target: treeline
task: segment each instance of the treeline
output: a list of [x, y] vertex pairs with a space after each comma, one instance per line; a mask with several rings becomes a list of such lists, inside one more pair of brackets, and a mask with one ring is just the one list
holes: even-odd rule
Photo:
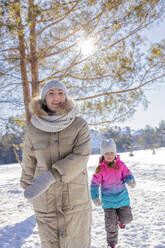
[[15, 134], [7, 134], [7, 133], [2, 136], [0, 144], [0, 164], [4, 164], [15, 163], [17, 162], [16, 156], [18, 156], [21, 161], [22, 156], [22, 152], [20, 146], [21, 142], [21, 138], [16, 136]]
[[[129, 127], [121, 128], [118, 126], [112, 127], [103, 132], [91, 132], [92, 144], [91, 150], [92, 154], [97, 153], [101, 153], [99, 148], [100, 142], [103, 137], [107, 138], [113, 138], [117, 145], [117, 152], [130, 152], [130, 155], [133, 155], [133, 151], [136, 150], [152, 149], [154, 154], [156, 148], [161, 147], [165, 147], [165, 122], [163, 119], [159, 124], [159, 126], [154, 128], [148, 125], [143, 129], [132, 131]], [[12, 118], [8, 123], [6, 127], [6, 133], [1, 136], [0, 143], [0, 164], [16, 163], [18, 159], [22, 160], [22, 148], [24, 136], [24, 128], [12, 121]]]
[[1, 135], [0, 142], [0, 164], [2, 164], [17, 163], [19, 159], [21, 162], [22, 158], [22, 151], [24, 135], [24, 122], [23, 124], [21, 123], [22, 121], [18, 119], [13, 119], [13, 117], [12, 117], [10, 118], [9, 118], [8, 122], [5, 128], [5, 133]]
[[[93, 148], [92, 149], [92, 153], [98, 153], [100, 152], [99, 145], [100, 141], [103, 137], [108, 139], [109, 138], [113, 138], [115, 141], [117, 145], [117, 151], [120, 152], [125, 152], [130, 151], [131, 156], [134, 150], [139, 150], [152, 149], [153, 153], [155, 153], [155, 149], [159, 147], [165, 147], [165, 122], [163, 119], [159, 124], [159, 126], [154, 128], [148, 125], [143, 129], [138, 130], [134, 131], [131, 130], [130, 127], [121, 128], [118, 126], [112, 127], [105, 131], [100, 133], [95, 134], [95, 140], [97, 135], [98, 139], [98, 145]], [[94, 133], [93, 136], [94, 138]]]

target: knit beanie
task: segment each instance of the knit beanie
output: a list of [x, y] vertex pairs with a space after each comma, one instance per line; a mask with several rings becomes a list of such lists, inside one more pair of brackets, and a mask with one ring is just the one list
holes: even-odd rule
[[66, 98], [68, 97], [67, 88], [66, 89], [65, 85], [58, 81], [54, 80], [50, 81], [44, 85], [43, 90], [42, 88], [41, 99], [42, 103], [44, 103], [45, 98], [49, 90], [54, 89], [61, 89], [65, 94]]
[[102, 140], [100, 147], [100, 151], [102, 155], [103, 154], [107, 152], [112, 152], [116, 154], [116, 145], [113, 139], [109, 139], [107, 140]]

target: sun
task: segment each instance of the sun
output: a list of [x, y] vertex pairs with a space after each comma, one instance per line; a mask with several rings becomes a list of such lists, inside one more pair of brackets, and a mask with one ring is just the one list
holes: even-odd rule
[[89, 39], [83, 40], [80, 41], [79, 46], [80, 51], [83, 56], [89, 56], [93, 54], [96, 50], [95, 40], [91, 38], [87, 38]]

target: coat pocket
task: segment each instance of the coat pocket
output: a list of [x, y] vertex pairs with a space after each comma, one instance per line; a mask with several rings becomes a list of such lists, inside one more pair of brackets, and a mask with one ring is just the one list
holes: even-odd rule
[[48, 212], [47, 197], [46, 193], [43, 193], [43, 194], [33, 200], [33, 209], [38, 212], [48, 213], [46, 212]]
[[73, 207], [77, 205], [79, 205], [85, 203], [89, 201], [89, 192], [87, 176], [85, 171], [83, 172], [69, 183], [68, 185], [69, 189], [69, 198], [70, 206]]

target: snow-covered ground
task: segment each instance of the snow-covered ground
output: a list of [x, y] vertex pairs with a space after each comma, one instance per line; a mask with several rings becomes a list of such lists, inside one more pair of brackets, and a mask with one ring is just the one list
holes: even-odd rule
[[[129, 189], [134, 218], [133, 222], [127, 226], [125, 230], [119, 230], [119, 243], [117, 248], [165, 248], [165, 149], [163, 148], [157, 150], [155, 155], [153, 155], [151, 150], [141, 151], [135, 151], [133, 157], [129, 157], [129, 153], [121, 153], [121, 158], [132, 171], [136, 179], [137, 185], [135, 189]], [[8, 165], [1, 165], [0, 168], [0, 242], [0, 248], [40, 248], [40, 243], [34, 214], [31, 206], [23, 197], [23, 192], [19, 185], [19, 181], [21, 170], [20, 166], [17, 164], [12, 164]], [[92, 239], [92, 244], [91, 248], [106, 248], [106, 242], [104, 224], [104, 214], [102, 208], [93, 206]], [[89, 179], [90, 180], [98, 160], [98, 155], [91, 155], [88, 163]]]

